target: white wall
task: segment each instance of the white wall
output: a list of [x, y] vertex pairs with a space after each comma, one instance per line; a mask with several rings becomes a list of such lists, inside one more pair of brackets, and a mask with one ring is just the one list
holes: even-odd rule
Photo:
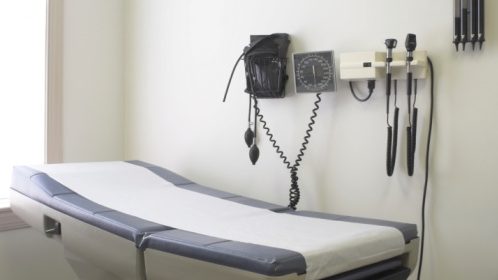
[[[384, 50], [383, 40], [390, 37], [398, 38], [402, 51], [406, 32], [417, 33], [418, 49], [428, 50], [436, 69], [436, 107], [431, 162], [430, 190], [428, 197], [428, 233], [423, 279], [498, 279], [495, 261], [498, 257], [498, 220], [494, 217], [497, 212], [498, 158], [496, 121], [498, 117], [494, 67], [498, 58], [496, 17], [489, 16], [498, 12], [498, 2], [487, 1], [487, 41], [482, 52], [455, 53], [452, 43], [452, 1], [365, 0], [345, 1], [254, 0], [249, 2], [245, 1], [128, 0], [126, 8], [125, 69], [125, 158], [139, 159], [162, 165], [204, 184], [285, 205], [290, 177], [265, 137], [258, 139], [261, 155], [256, 167], [250, 164], [242, 137], [246, 127], [247, 99], [242, 66], [236, 73], [227, 103], [221, 101], [231, 67], [252, 34], [286, 32], [292, 35], [291, 52], [333, 49], [338, 54], [345, 51]], [[379, 82], [372, 100], [364, 104], [356, 102], [349, 94], [346, 83], [340, 82], [337, 92], [324, 96], [313, 136], [300, 171], [302, 194], [300, 208], [418, 223], [420, 219], [420, 210], [424, 173], [424, 153], [427, 133], [429, 82], [420, 81], [418, 101], [420, 127], [415, 175], [411, 178], [406, 175], [405, 152], [406, 133], [401, 135], [399, 155], [394, 175], [389, 179], [385, 174], [385, 83]], [[279, 142], [290, 157], [295, 157], [314, 99], [312, 95], [296, 96], [289, 84], [287, 99], [261, 101], [262, 110]], [[402, 93], [397, 103], [401, 106], [402, 127], [406, 126], [406, 99]], [[404, 83], [400, 83], [400, 91], [404, 92]]]
[[123, 159], [123, 92], [122, 88], [123, 46], [123, 2], [118, 0], [108, 0], [104, 1], [96, 0], [85, 1], [77, 0], [64, 0], [63, 63], [63, 154], [64, 162], [85, 161], [114, 160]]

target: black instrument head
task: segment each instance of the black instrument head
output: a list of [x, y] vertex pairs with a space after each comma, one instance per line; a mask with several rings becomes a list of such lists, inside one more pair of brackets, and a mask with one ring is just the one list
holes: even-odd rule
[[396, 48], [397, 42], [397, 40], [395, 39], [386, 39], [385, 42], [386, 47], [389, 49], [391, 49]]
[[416, 48], [417, 44], [416, 39], [416, 35], [414, 34], [407, 34], [405, 44], [406, 48], [408, 52], [413, 52]]

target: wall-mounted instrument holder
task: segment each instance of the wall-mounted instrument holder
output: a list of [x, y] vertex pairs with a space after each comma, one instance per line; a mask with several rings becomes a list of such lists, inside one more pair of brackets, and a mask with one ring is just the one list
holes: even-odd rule
[[[340, 79], [349, 81], [349, 84], [352, 95], [360, 102], [364, 102], [370, 99], [375, 88], [375, 81], [381, 79], [385, 79], [386, 85], [387, 141], [386, 170], [388, 176], [392, 176], [394, 171], [397, 156], [397, 152], [399, 113], [400, 109], [397, 104], [398, 81], [403, 80], [406, 84], [408, 123], [406, 128], [407, 138], [407, 172], [409, 176], [413, 176], [417, 133], [417, 121], [418, 109], [415, 105], [417, 90], [417, 81], [421, 79], [426, 79], [429, 66], [427, 52], [423, 50], [415, 50], [417, 45], [415, 34], [407, 34], [405, 42], [405, 51], [394, 51], [397, 45], [397, 39], [390, 38], [385, 40], [386, 52], [358, 52], [342, 53], [340, 56]], [[368, 81], [368, 95], [362, 99], [354, 91], [353, 82]], [[390, 110], [391, 105], [394, 105], [394, 114], [391, 121]], [[394, 104], [391, 103], [392, 88], [394, 88]]]
[[[384, 79], [386, 75], [386, 52], [373, 52], [356, 52], [342, 53], [340, 56], [340, 79], [350, 81], [373, 80]], [[417, 51], [413, 51], [413, 60], [411, 63], [413, 79], [426, 79], [428, 66], [427, 59], [427, 52], [422, 50]], [[407, 73], [406, 52], [392, 52], [392, 62], [390, 63], [392, 70], [392, 80], [405, 80], [407, 77]]]
[[485, 41], [485, 9], [484, 0], [454, 0], [454, 23], [453, 44], [455, 45], [456, 51], [459, 51], [459, 45], [462, 45], [462, 50], [465, 51], [467, 42], [471, 44], [472, 50], [476, 50], [476, 44], [480, 45], [478, 46], [480, 51]]

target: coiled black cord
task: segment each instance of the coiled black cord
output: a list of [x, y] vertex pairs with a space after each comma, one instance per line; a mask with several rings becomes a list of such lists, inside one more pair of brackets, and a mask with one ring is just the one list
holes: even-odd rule
[[260, 111], [260, 109], [258, 106], [258, 101], [256, 97], [254, 99], [254, 104], [255, 112], [256, 116], [258, 116], [263, 128], [266, 132], [266, 134], [269, 138], [269, 140], [272, 144], [272, 145], [276, 150], [277, 153], [282, 160], [287, 169], [291, 170], [292, 166], [290, 162], [289, 162], [287, 157], [281, 149], [281, 148], [277, 143], [276, 139], [274, 139], [274, 135], [272, 134], [268, 125]]
[[300, 191], [298, 183], [298, 179], [299, 179], [297, 175], [298, 169], [297, 167], [293, 167], [291, 170], [291, 186], [289, 190], [289, 203], [288, 207], [293, 209], [296, 210], [298, 202], [299, 202], [300, 198]]
[[280, 158], [286, 167], [290, 172], [291, 182], [291, 186], [289, 192], [289, 208], [295, 209], [300, 199], [300, 191], [298, 183], [299, 179], [297, 173], [301, 162], [308, 145], [311, 135], [319, 107], [319, 103], [321, 102], [321, 93], [317, 93], [316, 96], [317, 99], [314, 103], [314, 107], [312, 111], [312, 115], [310, 117], [310, 121], [307, 126], [309, 128], [305, 131], [305, 135], [298, 154], [293, 165], [288, 159], [288, 158], [277, 143], [277, 142], [268, 125], [260, 111], [258, 104], [257, 98], [254, 99], [255, 114], [259, 117], [259, 121], [260, 121], [265, 132]]
[[322, 94], [317, 92], [316, 96], [317, 100], [314, 103], [314, 107], [312, 111], [312, 115], [310, 117], [310, 121], [308, 124], [308, 128], [305, 132], [305, 136], [301, 145], [301, 148], [298, 155], [294, 165], [295, 167], [299, 167], [301, 162], [304, 155], [304, 152], [307, 148], [308, 143], [309, 145], [309, 140], [311, 136], [311, 132], [313, 131], [313, 125], [315, 124], [315, 120], [317, 116], [317, 112], [319, 108], [319, 104], [322, 100], [320, 96]]

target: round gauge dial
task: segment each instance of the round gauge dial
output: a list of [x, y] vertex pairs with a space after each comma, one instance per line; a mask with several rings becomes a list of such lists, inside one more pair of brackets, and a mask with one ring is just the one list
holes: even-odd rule
[[334, 78], [334, 70], [333, 55], [331, 51], [327, 51], [325, 52], [318, 52], [294, 54], [294, 66], [295, 74], [296, 92], [300, 93], [307, 92], [323, 92], [334, 91], [335, 87]]

